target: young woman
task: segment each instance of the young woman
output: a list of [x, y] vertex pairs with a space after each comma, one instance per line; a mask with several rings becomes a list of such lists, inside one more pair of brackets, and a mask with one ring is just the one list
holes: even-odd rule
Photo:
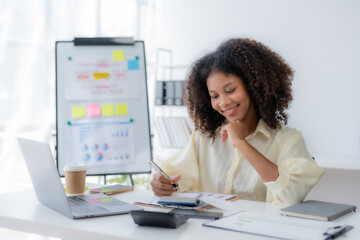
[[151, 184], [154, 194], [158, 196], [169, 195], [174, 191], [173, 183], [178, 183], [182, 191], [199, 191], [240, 195], [245, 199], [270, 202], [279, 205], [288, 205], [302, 201], [323, 174], [324, 170], [317, 165], [308, 152], [302, 136], [300, 132], [286, 126], [288, 116], [285, 111], [289, 108], [292, 97], [291, 84], [293, 77], [293, 71], [280, 56], [262, 44], [253, 40], [245, 39], [232, 39], [223, 43], [213, 52], [206, 55], [194, 63], [187, 79], [185, 99], [189, 114], [195, 125], [195, 129], [187, 146], [173, 157], [160, 164], [166, 173], [173, 176], [170, 181], [159, 173], [154, 174]]

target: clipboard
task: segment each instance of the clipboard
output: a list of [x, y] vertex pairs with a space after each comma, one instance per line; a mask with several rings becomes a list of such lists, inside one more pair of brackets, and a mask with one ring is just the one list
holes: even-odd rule
[[263, 236], [281, 239], [303, 240], [318, 239], [332, 239], [352, 229], [354, 227], [348, 225], [338, 226], [338, 223], [331, 222], [327, 222], [297, 218], [291, 218], [283, 216], [266, 214], [262, 213], [242, 211], [226, 217], [224, 217], [218, 220], [207, 222], [202, 225], [206, 227], [212, 227], [222, 229]]

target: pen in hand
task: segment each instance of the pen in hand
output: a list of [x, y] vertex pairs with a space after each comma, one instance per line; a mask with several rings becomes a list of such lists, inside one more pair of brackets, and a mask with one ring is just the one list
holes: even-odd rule
[[[154, 167], [156, 171], [157, 171], [168, 179], [171, 180], [171, 178], [157, 165], [154, 161], [150, 160], [149, 159], [149, 164], [153, 167]], [[172, 185], [178, 190], [176, 191], [180, 191], [180, 189], [178, 185], [179, 184], [173, 183]]]

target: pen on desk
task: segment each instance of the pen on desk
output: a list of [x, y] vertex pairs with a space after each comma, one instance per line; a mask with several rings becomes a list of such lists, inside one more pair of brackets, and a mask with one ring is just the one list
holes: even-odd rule
[[354, 226], [345, 225], [343, 226], [336, 226], [332, 228], [328, 229], [328, 231], [323, 234], [325, 236], [324, 240], [328, 240], [337, 238], [338, 237], [344, 233], [352, 229], [353, 227]]
[[[154, 161], [150, 160], [149, 161], [150, 165], [156, 169], [156, 171], [157, 171], [164, 176], [169, 179], [172, 179], [155, 163]], [[178, 185], [179, 184], [174, 183], [172, 184], [179, 192], [180, 190], [180, 189]]]

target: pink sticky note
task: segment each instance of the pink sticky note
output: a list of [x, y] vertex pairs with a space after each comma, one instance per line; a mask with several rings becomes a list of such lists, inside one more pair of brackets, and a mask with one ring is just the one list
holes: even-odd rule
[[102, 115], [101, 114], [101, 109], [99, 104], [88, 104], [87, 107], [87, 115], [91, 117], [98, 116]]

